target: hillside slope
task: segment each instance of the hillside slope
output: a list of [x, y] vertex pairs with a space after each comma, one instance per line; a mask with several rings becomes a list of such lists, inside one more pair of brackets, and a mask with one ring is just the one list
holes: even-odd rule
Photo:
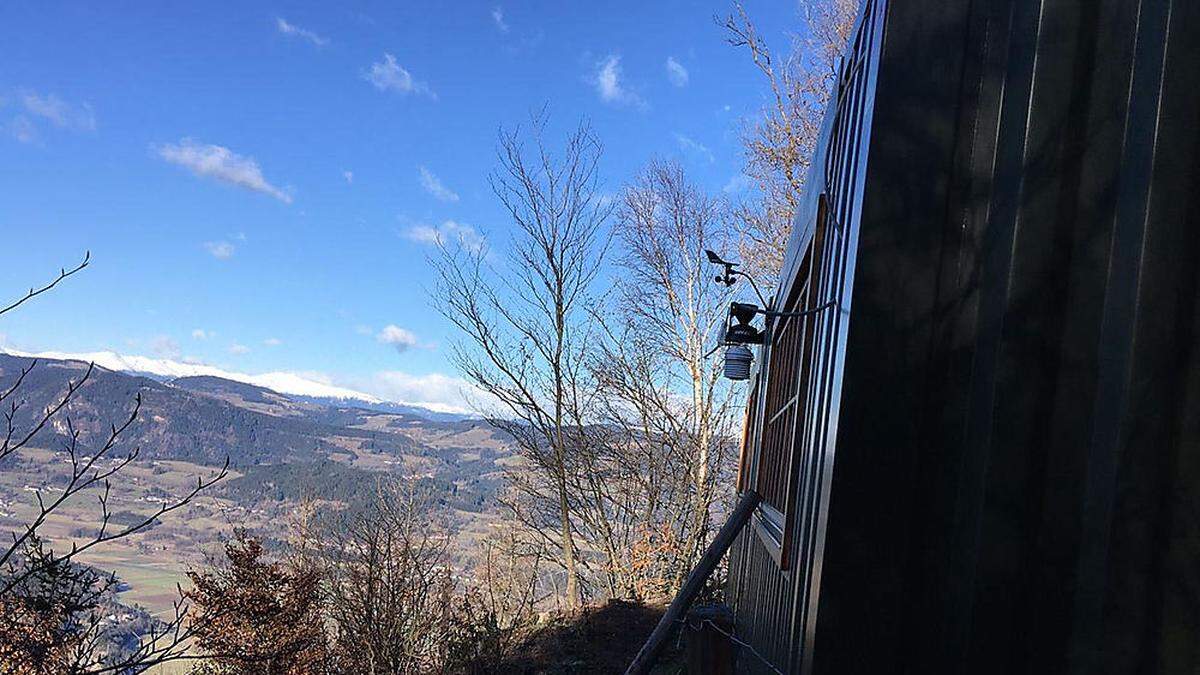
[[[139, 447], [141, 456], [149, 460], [174, 460], [212, 466], [229, 459], [234, 469], [335, 462], [360, 470], [433, 478], [471, 493], [464, 497], [479, 504], [487, 500], [497, 481], [501, 462], [511, 454], [507, 440], [483, 421], [458, 418], [438, 420], [426, 416], [316, 403], [307, 398], [281, 394], [267, 388], [210, 376], [183, 377], [168, 382], [96, 367], [65, 412], [33, 439], [35, 447], [58, 448], [69, 439], [68, 415], [85, 451], [104, 441], [111, 425], [127, 418], [139, 394], [142, 402], [138, 418], [123, 439], [123, 448]], [[19, 389], [23, 405], [15, 418], [19, 427], [27, 427], [39, 412], [61, 399], [69, 380], [81, 378], [88, 365], [80, 361], [39, 359]], [[34, 363], [31, 358], [0, 354], [0, 386], [10, 386], [22, 369]]]

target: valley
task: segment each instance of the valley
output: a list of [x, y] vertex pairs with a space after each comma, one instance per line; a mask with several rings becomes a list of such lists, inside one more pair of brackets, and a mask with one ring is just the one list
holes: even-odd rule
[[[469, 569], [476, 542], [500, 522], [495, 505], [505, 469], [520, 465], [506, 438], [482, 420], [443, 413], [390, 412], [280, 393], [264, 387], [208, 376], [155, 378], [96, 367], [67, 408], [63, 419], [41, 430], [29, 447], [4, 459], [0, 469], [0, 531], [13, 533], [37, 513], [37, 490], [47, 499], [71, 474], [65, 447], [72, 429], [78, 430], [83, 456], [130, 413], [136, 395], [142, 398], [137, 418], [103, 462], [113, 464], [137, 447], [139, 456], [115, 477], [109, 501], [110, 528], [152, 517], [161, 504], [188, 492], [199, 478], [213, 475], [229, 457], [229, 476], [148, 529], [83, 553], [78, 561], [118, 575], [120, 602], [143, 607], [161, 619], [170, 615], [187, 572], [220, 550], [221, 542], [237, 528], [245, 528], [270, 544], [288, 539], [306, 507], [331, 512], [350, 507], [372, 493], [380, 480], [405, 480], [427, 488], [452, 535], [450, 553], [457, 567]], [[70, 360], [39, 360], [22, 384], [18, 424], [60, 399], [69, 379], [82, 377], [87, 364]], [[41, 530], [54, 546], [69, 547], [100, 528], [96, 490], [78, 496], [50, 517]], [[0, 382], [8, 387], [32, 359], [0, 353]]]

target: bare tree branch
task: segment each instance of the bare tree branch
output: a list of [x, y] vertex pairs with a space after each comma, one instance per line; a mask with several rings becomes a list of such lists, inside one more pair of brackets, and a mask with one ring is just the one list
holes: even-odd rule
[[[42, 672], [89, 673], [139, 672], [155, 664], [192, 657], [186, 651], [194, 627], [188, 619], [187, 604], [176, 602], [174, 619], [153, 625], [128, 654], [109, 653], [98, 605], [118, 581], [113, 574], [104, 575], [76, 562], [80, 555], [102, 545], [134, 535], [152, 526], [158, 519], [189, 504], [200, 493], [228, 475], [229, 460], [209, 477], [197, 477], [195, 487], [173, 500], [163, 502], [154, 514], [113, 530], [110, 508], [115, 479], [139, 454], [137, 447], [102, 465], [137, 421], [142, 404], [141, 394], [136, 394], [129, 415], [110, 425], [107, 434], [85, 454], [81, 453], [82, 434], [69, 415], [70, 404], [78, 399], [95, 372], [95, 365], [89, 363], [81, 376], [67, 381], [64, 393], [22, 425], [17, 415], [25, 403], [19, 399], [20, 390], [38, 364], [36, 359], [20, 369], [13, 381], [0, 391], [0, 402], [9, 401], [4, 413], [5, 431], [0, 446], [0, 461], [46, 437], [51, 428], [58, 437], [66, 436], [60, 451], [70, 468], [64, 481], [47, 500], [44, 487], [35, 491], [36, 513], [11, 535], [11, 543], [0, 552], [0, 660], [17, 668]], [[98, 527], [91, 536], [58, 552], [49, 546], [40, 532], [48, 519], [78, 495], [96, 489]], [[23, 297], [0, 310], [1, 315], [50, 290], [89, 264], [90, 254], [82, 262], [39, 289], [32, 289]]]
[[60, 270], [60, 274], [53, 280], [44, 286], [36, 289], [31, 287], [29, 291], [22, 297], [13, 302], [7, 306], [0, 309], [0, 316], [15, 309], [33, 298], [54, 288], [62, 281], [87, 267], [90, 261], [90, 251], [87, 251], [83, 260], [76, 267], [69, 269], [64, 268]]

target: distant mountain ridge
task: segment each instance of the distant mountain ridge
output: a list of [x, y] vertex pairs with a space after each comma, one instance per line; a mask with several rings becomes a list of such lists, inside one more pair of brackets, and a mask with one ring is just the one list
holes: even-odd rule
[[[236, 470], [271, 477], [275, 484], [328, 473], [316, 467], [338, 465], [344, 480], [384, 473], [435, 482], [464, 504], [484, 505], [498, 486], [502, 467], [513, 455], [509, 439], [480, 419], [430, 419], [438, 415], [422, 409], [418, 414], [370, 409], [357, 401], [329, 405], [255, 385], [208, 375], [182, 376], [166, 381], [98, 366], [61, 415], [34, 437], [33, 447], [58, 448], [69, 440], [71, 429], [78, 430], [83, 454], [106, 440], [110, 425], [127, 419], [138, 395], [142, 405], [135, 422], [122, 438], [120, 454], [137, 446], [147, 460], [180, 460], [210, 466], [220, 465], [228, 457]], [[61, 400], [69, 380], [79, 380], [88, 366], [83, 361], [40, 358], [21, 384], [19, 394], [22, 404], [14, 421], [18, 428], [30, 428], [40, 413]], [[0, 387], [7, 387], [35, 360], [29, 357], [0, 353]]]
[[17, 357], [93, 363], [108, 370], [143, 376], [162, 382], [171, 382], [185, 378], [214, 378], [263, 388], [303, 401], [325, 405], [351, 405], [377, 411], [421, 416], [433, 420], [444, 421], [473, 418], [471, 414], [444, 406], [406, 402], [388, 401], [366, 393], [318, 381], [288, 372], [271, 372], [255, 375], [240, 373], [202, 364], [191, 364], [173, 360], [121, 354], [111, 351], [75, 353], [51, 351], [33, 353], [0, 347], [0, 353]]

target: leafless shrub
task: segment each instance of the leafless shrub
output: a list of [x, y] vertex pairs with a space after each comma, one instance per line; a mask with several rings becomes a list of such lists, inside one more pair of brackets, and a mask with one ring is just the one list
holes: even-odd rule
[[335, 645], [345, 673], [384, 673], [437, 672], [445, 667], [458, 617], [455, 610], [456, 584], [447, 562], [447, 530], [437, 522], [426, 495], [411, 485], [381, 484], [374, 499], [362, 511], [336, 519], [335, 524], [326, 531], [325, 583], [328, 614], [336, 628]]

